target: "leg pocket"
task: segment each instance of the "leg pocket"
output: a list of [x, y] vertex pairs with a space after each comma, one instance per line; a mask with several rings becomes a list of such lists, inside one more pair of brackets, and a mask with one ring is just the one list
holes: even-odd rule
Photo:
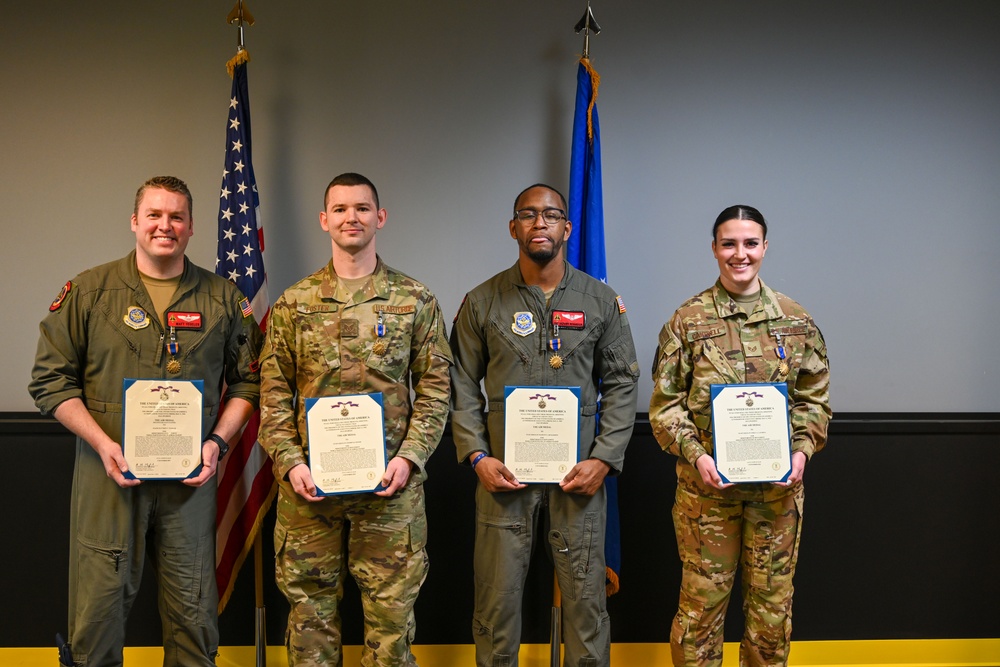
[[601, 518], [597, 512], [587, 512], [580, 523], [567, 527], [551, 529], [548, 534], [548, 540], [554, 563], [559, 579], [562, 595], [571, 600], [590, 598], [594, 593], [590, 584], [593, 577], [588, 576], [595, 564], [594, 552], [597, 547], [595, 537], [598, 533], [595, 523]]
[[76, 607], [75, 612], [77, 627], [81, 627], [87, 623], [123, 620], [124, 589], [128, 578], [129, 564], [129, 556], [127, 545], [113, 544], [78, 538], [77, 560], [73, 565], [72, 583], [75, 588]]
[[699, 570], [702, 564], [701, 551], [701, 533], [700, 528], [701, 506], [698, 497], [678, 488], [672, 510], [672, 514], [679, 557], [684, 566]]

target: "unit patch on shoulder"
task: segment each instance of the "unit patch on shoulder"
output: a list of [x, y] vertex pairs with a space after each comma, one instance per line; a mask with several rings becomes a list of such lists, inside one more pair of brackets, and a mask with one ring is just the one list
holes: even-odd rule
[[456, 312], [455, 316], [452, 323], [453, 325], [456, 323], [459, 316], [461, 312], [463, 307], [464, 307], [468, 297], [468, 294], [466, 293]]
[[200, 330], [202, 327], [202, 317], [201, 313], [195, 312], [184, 312], [173, 311], [166, 313], [167, 323], [169, 327], [195, 329]]
[[552, 324], [561, 328], [570, 329], [577, 329], [581, 330], [585, 328], [586, 316], [584, 311], [571, 311], [555, 310], [552, 314]]
[[72, 288], [72, 281], [67, 281], [54, 301], [51, 303], [49, 308], [50, 312], [54, 312], [58, 310], [67, 296], [68, 296]]

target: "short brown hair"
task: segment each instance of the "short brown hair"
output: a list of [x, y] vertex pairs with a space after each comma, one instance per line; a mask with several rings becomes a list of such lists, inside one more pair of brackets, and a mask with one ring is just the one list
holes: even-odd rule
[[352, 172], [348, 172], [336, 176], [328, 185], [324, 193], [324, 210], [327, 208], [329, 191], [333, 186], [367, 186], [371, 191], [373, 196], [376, 209], [380, 208], [378, 192], [374, 184], [366, 177], [360, 174]]
[[193, 217], [193, 199], [190, 191], [186, 183], [178, 178], [171, 176], [156, 176], [148, 180], [140, 186], [135, 196], [134, 209], [133, 214], [138, 216], [138, 207], [146, 190], [150, 188], [157, 188], [184, 195], [188, 201], [189, 215]]

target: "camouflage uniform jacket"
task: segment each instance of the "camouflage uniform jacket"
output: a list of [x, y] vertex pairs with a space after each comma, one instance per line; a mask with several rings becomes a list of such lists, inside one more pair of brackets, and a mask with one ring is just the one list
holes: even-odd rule
[[[598, 458], [611, 466], [611, 475], [622, 471], [625, 451], [633, 431], [639, 370], [629, 323], [622, 304], [610, 287], [567, 264], [565, 275], [547, 304], [541, 288], [525, 284], [517, 264], [475, 288], [465, 298], [451, 333], [455, 364], [452, 370], [453, 396], [452, 426], [459, 460], [464, 463], [472, 452], [479, 451], [504, 459], [504, 389], [505, 385], [580, 386], [580, 459]], [[568, 311], [586, 314], [582, 328], [560, 327], [562, 368], [553, 369], [549, 361], [554, 353], [549, 349], [554, 311]], [[526, 336], [519, 335], [512, 330], [516, 313], [531, 313], [536, 329]], [[595, 416], [598, 410], [598, 380], [601, 384], [600, 431], [595, 440]], [[480, 381], [485, 378], [486, 399], [481, 392]]]
[[[790, 494], [794, 490], [766, 483], [738, 484], [722, 492], [704, 485], [694, 463], [700, 455], [712, 453], [710, 385], [788, 381], [793, 452], [802, 452], [809, 458], [824, 446], [831, 413], [829, 406], [829, 369], [826, 346], [821, 333], [808, 313], [796, 302], [761, 283], [760, 298], [753, 312], [747, 317], [720, 283], [683, 303], [660, 332], [654, 367], [653, 388], [649, 416], [654, 435], [663, 449], [679, 458], [677, 468], [680, 485], [699, 495], [726, 499], [767, 501]], [[776, 335], [780, 335], [789, 368], [787, 377], [781, 376]]]
[[[383, 393], [385, 440], [388, 457], [402, 456], [417, 466], [421, 480], [425, 479], [424, 466], [441, 439], [448, 413], [450, 351], [438, 302], [424, 285], [389, 267], [379, 258], [370, 280], [352, 296], [338, 280], [332, 263], [288, 288], [273, 307], [261, 360], [261, 422], [259, 439], [273, 460], [277, 475], [283, 479], [291, 468], [308, 460], [304, 398], [379, 392]], [[377, 353], [375, 329], [380, 312], [385, 326], [383, 354]], [[411, 381], [415, 397], [411, 404]]]
[[100, 427], [115, 441], [121, 443], [123, 378], [204, 379], [203, 426], [206, 436], [215, 424], [224, 380], [227, 386], [227, 397], [239, 397], [257, 406], [260, 383], [256, 363], [262, 335], [252, 315], [244, 315], [240, 304], [245, 298], [234, 284], [185, 260], [183, 274], [167, 311], [199, 312], [203, 318], [200, 329], [176, 328], [180, 372], [174, 375], [167, 372], [166, 334], [139, 276], [134, 251], [124, 258], [86, 271], [71, 280], [40, 325], [41, 333], [29, 390], [43, 414], [52, 413], [59, 404], [71, 398], [81, 398]]

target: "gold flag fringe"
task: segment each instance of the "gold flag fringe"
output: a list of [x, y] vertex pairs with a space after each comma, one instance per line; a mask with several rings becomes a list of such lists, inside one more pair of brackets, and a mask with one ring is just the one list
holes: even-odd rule
[[606, 567], [606, 576], [607, 580], [606, 585], [606, 595], [610, 597], [620, 591], [620, 584], [618, 575], [609, 567]]
[[591, 79], [592, 89], [592, 94], [587, 111], [587, 133], [588, 139], [592, 144], [593, 140], [593, 128], [592, 113], [598, 97], [598, 90], [600, 82], [600, 76], [592, 66], [589, 59], [585, 57], [580, 59], [580, 63], [584, 66]]
[[234, 77], [235, 68], [239, 65], [250, 61], [250, 56], [247, 50], [241, 47], [237, 52], [235, 56], [226, 63], [226, 68], [230, 78]]

